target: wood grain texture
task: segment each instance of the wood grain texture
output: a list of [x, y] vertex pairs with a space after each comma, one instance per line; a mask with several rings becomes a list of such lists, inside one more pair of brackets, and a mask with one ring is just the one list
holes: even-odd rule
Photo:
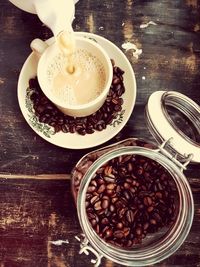
[[[75, 236], [81, 233], [76, 211], [70, 188], [70, 173], [77, 161], [85, 154], [94, 149], [73, 150], [56, 147], [39, 137], [26, 123], [19, 108], [17, 98], [17, 82], [22, 65], [31, 51], [29, 47], [31, 40], [37, 37], [44, 39], [51, 37], [52, 33], [39, 20], [36, 16], [20, 10], [7, 1], [0, 0], [0, 27], [1, 31], [0, 46], [0, 238], [0, 267], [80, 267], [91, 266], [87, 257], [78, 254], [79, 246]], [[75, 18], [73, 25], [75, 31], [86, 31], [98, 34], [107, 38], [117, 45], [127, 56], [134, 70], [137, 81], [137, 102], [130, 119], [122, 131], [105, 145], [130, 137], [138, 137], [153, 140], [147, 128], [144, 115], [144, 108], [149, 95], [158, 90], [174, 90], [185, 94], [200, 104], [200, 0], [158, 0], [109, 0], [81, 0], [77, 3]], [[200, 267], [200, 176], [200, 165], [191, 165], [185, 173], [191, 186], [194, 197], [195, 209], [194, 221], [190, 233], [182, 246], [174, 255], [155, 266], [164, 267]], [[142, 53], [137, 60], [130, 51], [125, 52], [121, 45], [127, 42], [135, 43], [137, 47], [142, 49]], [[101, 266], [108, 267], [119, 267], [121, 266], [105, 259]], [[157, 23], [144, 29], [139, 26], [150, 21]], [[52, 241], [70, 241], [59, 246], [53, 245]]]
[[[84, 255], [78, 256], [79, 244], [75, 237], [76, 235], [80, 235], [81, 231], [76, 214], [76, 209], [71, 195], [70, 186], [70, 181], [60, 181], [28, 179], [26, 181], [19, 179], [11, 179], [7, 180], [0, 178], [0, 203], [1, 207], [0, 212], [0, 262], [3, 266], [16, 267], [14, 266], [33, 267], [56, 266], [60, 267], [71, 266], [76, 266], [80, 267], [89, 266], [89, 258]], [[190, 183], [193, 189], [195, 205], [195, 215], [193, 225], [189, 236], [181, 247], [173, 256], [161, 263], [154, 266], [199, 266], [200, 260], [199, 250], [200, 242], [199, 232], [200, 210], [200, 198], [199, 200], [200, 187], [197, 180], [191, 178]], [[106, 267], [111, 266], [117, 267], [121, 266], [105, 260], [102, 266]], [[61, 240], [70, 242], [60, 245], [55, 245], [51, 242], [60, 241]]]

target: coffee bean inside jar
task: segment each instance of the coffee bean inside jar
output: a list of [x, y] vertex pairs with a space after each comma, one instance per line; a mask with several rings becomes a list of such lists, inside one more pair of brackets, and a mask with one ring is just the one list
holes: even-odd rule
[[[174, 253], [184, 242], [191, 228], [194, 215], [194, 203], [191, 189], [184, 171], [194, 155], [196, 160], [191, 162], [198, 162], [199, 151], [197, 147], [186, 144], [174, 128], [165, 134], [166, 127], [162, 127], [162, 134], [158, 131], [160, 123], [156, 119], [154, 105], [159, 100], [158, 111], [162, 112], [162, 101], [165, 96], [170, 102], [175, 93], [166, 94], [161, 91], [150, 97], [145, 111], [150, 131], [159, 144], [154, 145], [145, 140], [134, 138], [128, 139], [123, 141], [89, 153], [79, 160], [72, 172], [72, 190], [82, 231], [83, 240], [80, 240], [80, 253], [91, 252], [97, 257], [96, 266], [100, 264], [102, 257], [110, 259], [116, 263], [128, 266], [149, 266], [161, 261]], [[188, 106], [188, 99], [179, 95], [183, 107]], [[165, 120], [166, 112], [163, 111], [162, 120], [167, 126], [170, 120]], [[176, 141], [180, 141], [183, 147], [178, 146]]]
[[92, 227], [99, 236], [105, 241], [115, 246], [126, 248], [131, 248], [145, 242], [151, 242], [153, 237], [165, 234], [176, 219], [178, 195], [175, 183], [170, 173], [160, 164], [152, 159], [139, 155], [122, 155], [109, 161], [97, 170], [91, 180], [87, 189], [86, 198], [86, 211], [88, 219]]

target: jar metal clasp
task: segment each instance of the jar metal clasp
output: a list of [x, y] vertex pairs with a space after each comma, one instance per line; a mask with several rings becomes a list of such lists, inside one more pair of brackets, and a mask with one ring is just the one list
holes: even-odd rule
[[79, 254], [85, 253], [88, 257], [90, 251], [91, 252], [96, 256], [96, 259], [91, 259], [91, 263], [94, 264], [94, 267], [98, 267], [101, 263], [101, 258], [102, 260], [103, 255], [100, 254], [94, 249], [89, 245], [89, 241], [88, 240], [85, 236], [86, 235], [82, 234], [81, 235], [82, 238], [81, 238], [77, 236], [74, 237], [80, 242], [80, 247]]
[[186, 170], [187, 165], [190, 163], [193, 157], [193, 154], [191, 154], [185, 155], [184, 161], [182, 162], [180, 162], [177, 158], [178, 154], [172, 155], [167, 149], [167, 147], [171, 145], [173, 141], [173, 137], [170, 138], [162, 143], [159, 147], [158, 152], [162, 153], [164, 155], [174, 162], [181, 170], [181, 171]]

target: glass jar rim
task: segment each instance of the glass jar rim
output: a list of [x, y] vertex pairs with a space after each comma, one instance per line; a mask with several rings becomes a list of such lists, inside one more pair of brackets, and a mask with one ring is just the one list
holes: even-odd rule
[[[107, 258], [124, 265], [135, 266], [146, 266], [160, 261], [168, 257], [176, 251], [181, 245], [183, 243], [189, 232], [191, 227], [194, 213], [194, 207], [192, 193], [190, 187], [186, 178], [180, 169], [170, 160], [156, 150], [146, 148], [131, 146], [118, 148], [108, 152], [99, 158], [93, 163], [84, 176], [81, 182], [77, 200], [77, 206], [79, 221], [83, 231], [93, 248]], [[180, 201], [179, 214], [174, 225], [171, 228], [168, 235], [161, 241], [157, 243], [149, 249], [148, 247], [144, 249], [135, 250], [135, 255], [133, 250], [126, 250], [112, 246], [101, 239], [92, 228], [87, 217], [85, 203], [87, 188], [93, 176], [97, 169], [113, 158], [123, 155], [131, 154], [141, 155], [156, 161], [164, 167], [165, 167], [175, 180], [178, 189]]]

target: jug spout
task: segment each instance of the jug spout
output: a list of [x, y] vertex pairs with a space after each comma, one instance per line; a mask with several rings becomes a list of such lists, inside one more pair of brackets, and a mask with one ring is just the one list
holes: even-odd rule
[[67, 29], [69, 31], [73, 31], [72, 27], [72, 23], [74, 18], [75, 9], [75, 5], [73, 0], [61, 0], [57, 1], [53, 0], [42, 0], [44, 1], [38, 0], [34, 0], [34, 6], [36, 11], [39, 18], [45, 25], [51, 29], [54, 35], [55, 36], [56, 36], [62, 31]]

